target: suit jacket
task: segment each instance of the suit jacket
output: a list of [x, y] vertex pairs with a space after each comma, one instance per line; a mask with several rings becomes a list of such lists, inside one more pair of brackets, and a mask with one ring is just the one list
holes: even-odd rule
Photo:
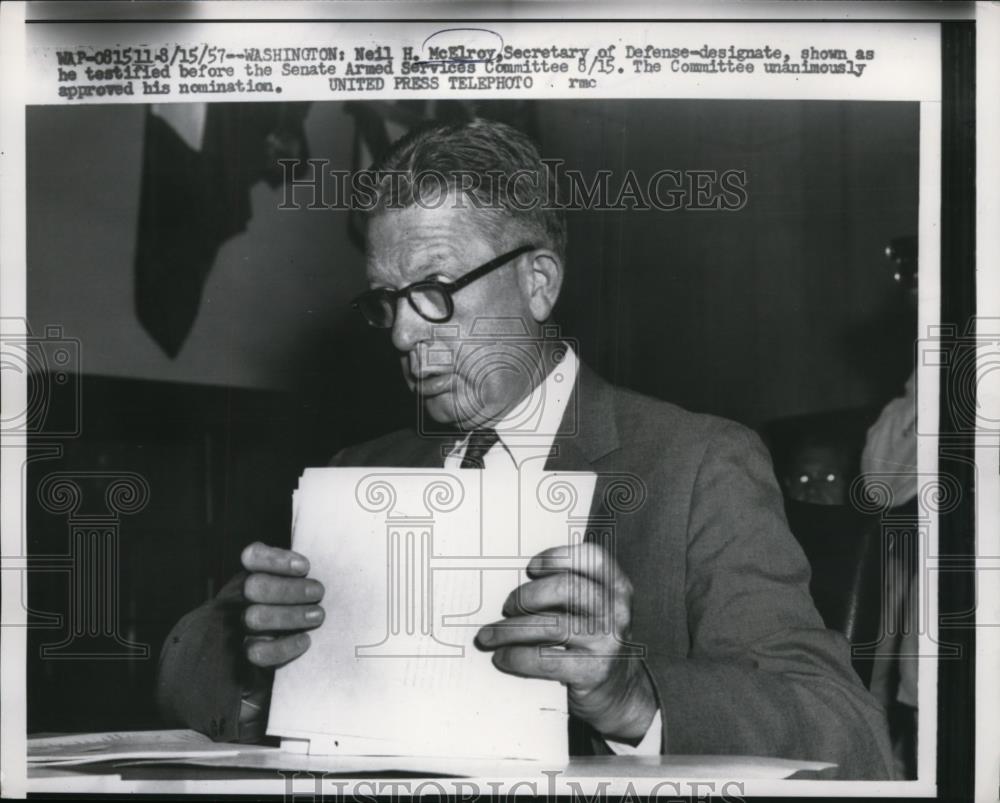
[[[631, 641], [646, 647], [645, 663], [661, 705], [663, 752], [679, 754], [743, 754], [830, 761], [838, 764], [836, 778], [873, 779], [889, 777], [891, 753], [884, 713], [851, 667], [849, 645], [841, 634], [825, 628], [809, 594], [810, 566], [786, 524], [783, 504], [766, 449], [754, 432], [734, 422], [699, 414], [608, 384], [583, 365], [546, 469], [589, 470], [599, 474], [591, 515], [614, 519], [615, 557], [634, 586]], [[216, 739], [236, 739], [241, 685], [249, 682], [241, 655], [241, 577], [237, 575], [215, 599], [183, 618], [168, 637], [161, 658], [157, 697], [167, 720], [206, 732]], [[332, 462], [339, 465], [434, 467], [443, 465], [443, 442], [405, 430], [341, 451]], [[604, 742], [578, 724], [570, 730], [572, 753], [600, 751]]]

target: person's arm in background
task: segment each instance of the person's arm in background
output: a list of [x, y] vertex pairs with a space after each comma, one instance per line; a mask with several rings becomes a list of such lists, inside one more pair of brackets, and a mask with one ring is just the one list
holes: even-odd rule
[[916, 414], [917, 410], [916, 387], [916, 375], [915, 370], [907, 380], [903, 395], [892, 400], [884, 407], [875, 423], [868, 429], [861, 459], [861, 470], [866, 486], [877, 484], [890, 490], [892, 497], [888, 504], [892, 507], [898, 507], [916, 496], [918, 490]]
[[687, 604], [692, 647], [686, 660], [649, 661], [661, 706], [665, 754], [748, 754], [836, 762], [838, 778], [879, 779], [890, 777], [891, 755], [884, 713], [851, 667], [849, 645], [841, 634], [825, 629], [808, 591], [810, 565], [789, 531], [780, 494], [764, 446], [751, 431], [733, 424], [719, 430], [707, 447], [695, 483], [689, 526]]

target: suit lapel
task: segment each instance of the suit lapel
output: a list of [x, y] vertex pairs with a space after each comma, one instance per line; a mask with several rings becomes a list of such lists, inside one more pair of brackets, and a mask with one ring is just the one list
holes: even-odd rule
[[[592, 519], [603, 511], [604, 489], [611, 478], [603, 476], [595, 467], [601, 459], [620, 448], [619, 436], [616, 424], [615, 389], [580, 361], [576, 384], [566, 408], [545, 467], [549, 471], [584, 471], [597, 473], [598, 477], [590, 514]], [[406, 453], [399, 456], [400, 464], [416, 468], [442, 468], [446, 456], [454, 444], [453, 438], [447, 437], [416, 434], [406, 448]]]
[[620, 448], [614, 400], [615, 389], [580, 361], [576, 385], [568, 403], [549, 458], [546, 463], [546, 471], [588, 471], [597, 473], [597, 480], [590, 510], [590, 521], [607, 514], [603, 501], [606, 488], [612, 477], [603, 475], [595, 466], [604, 457]]
[[553, 452], [546, 464], [546, 470], [593, 470], [593, 465], [603, 457], [619, 448], [619, 443], [614, 401], [615, 389], [581, 362], [579, 367], [576, 385], [572, 393], [555, 439]]
[[[618, 449], [619, 443], [614, 399], [615, 389], [580, 361], [576, 385], [570, 397], [545, 468], [550, 471], [595, 471], [594, 465], [602, 458]], [[446, 457], [454, 444], [454, 437], [422, 434], [411, 431], [411, 436], [394, 457], [397, 465], [418, 468], [442, 468]]]
[[[595, 524], [597, 520], [605, 519], [608, 514], [604, 501], [608, 484], [614, 478], [597, 470], [598, 461], [619, 449], [620, 445], [616, 423], [613, 387], [580, 362], [576, 385], [570, 399], [545, 468], [549, 471], [586, 471], [598, 474], [590, 509], [586, 540], [593, 540], [599, 531]], [[570, 755], [584, 755], [607, 754], [611, 752], [603, 738], [588, 724], [570, 714], [567, 724]]]

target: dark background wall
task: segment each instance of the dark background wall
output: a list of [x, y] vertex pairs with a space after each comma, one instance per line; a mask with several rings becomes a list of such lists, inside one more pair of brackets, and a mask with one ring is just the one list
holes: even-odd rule
[[661, 168], [741, 169], [747, 172], [748, 204], [739, 212], [581, 212], [572, 216], [566, 312], [592, 360], [617, 381], [654, 395], [754, 425], [775, 417], [870, 404], [894, 393], [909, 371], [902, 332], [912, 340], [901, 299], [891, 281], [882, 249], [891, 236], [916, 233], [918, 120], [916, 105], [877, 103], [671, 101], [662, 103], [610, 101], [597, 104], [553, 104], [543, 132], [554, 131], [559, 144], [545, 150], [571, 164], [635, 170], [644, 178]]
[[[867, 335], [891, 333], [901, 309], [881, 250], [890, 236], [916, 233], [918, 116], [917, 104], [763, 101], [559, 101], [540, 104], [536, 112], [543, 152], [590, 177], [599, 168], [613, 171], [612, 186], [631, 168], [643, 183], [658, 169], [739, 169], [747, 172], [748, 203], [740, 212], [578, 211], [570, 214], [569, 278], [561, 313], [592, 363], [625, 384], [753, 424], [780, 415], [863, 404], [891, 393], [901, 380], [898, 371], [885, 372], [886, 357]], [[202, 310], [179, 357], [170, 360], [140, 327], [133, 310], [133, 268], [144, 114], [141, 106], [33, 107], [28, 122], [29, 313], [35, 325], [56, 324], [81, 341], [87, 374], [251, 388], [285, 389], [313, 386], [326, 375], [333, 386], [348, 343], [363, 332], [345, 302], [364, 286], [361, 254], [348, 241], [345, 213], [331, 210], [279, 210], [283, 190], [256, 184], [249, 230], [224, 244], [205, 288]], [[339, 169], [350, 169], [354, 122], [340, 103], [314, 104], [305, 122], [312, 155]]]
[[[145, 659], [40, 659], [41, 648], [67, 638], [69, 617], [30, 632], [29, 726], [32, 731], [156, 726], [151, 682], [160, 644], [174, 621], [215, 591], [235, 569], [238, 552], [249, 540], [287, 541], [291, 490], [302, 466], [322, 463], [341, 446], [413, 419], [386, 340], [355, 319], [345, 303], [364, 286], [361, 255], [348, 239], [344, 212], [277, 209], [282, 191], [256, 185], [249, 229], [225, 244], [210, 275], [195, 328], [176, 360], [163, 354], [140, 326], [133, 310], [133, 271], [144, 111], [137, 106], [30, 108], [28, 118], [28, 313], [34, 331], [55, 325], [80, 344], [81, 434], [54, 441], [62, 452], [30, 463], [27, 478], [29, 551], [40, 559], [71, 554], [70, 521], [37, 503], [36, 488], [52, 472], [134, 471], [149, 482], [150, 502], [118, 522], [120, 629], [132, 641], [150, 646]], [[557, 101], [535, 109], [543, 153], [583, 172], [611, 169], [613, 186], [629, 168], [644, 182], [657, 169], [738, 169], [747, 173], [748, 204], [738, 212], [576, 211], [571, 214], [567, 283], [558, 313], [561, 324], [580, 344], [582, 356], [608, 378], [650, 394], [756, 426], [779, 417], [843, 408], [876, 407], [898, 392], [909, 371], [914, 325], [892, 281], [882, 250], [890, 237], [917, 233], [918, 113], [917, 104], [762, 101]], [[340, 103], [314, 104], [305, 122], [311, 155], [350, 169], [354, 124]], [[71, 613], [66, 573], [39, 570], [31, 577], [29, 605], [38, 615]], [[52, 408], [74, 406], [71, 396], [55, 395]]]

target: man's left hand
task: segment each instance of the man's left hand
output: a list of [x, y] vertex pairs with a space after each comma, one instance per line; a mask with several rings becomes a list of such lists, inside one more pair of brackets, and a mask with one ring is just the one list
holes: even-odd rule
[[493, 652], [493, 664], [502, 671], [519, 676], [556, 680], [567, 686], [570, 713], [588, 722], [606, 738], [626, 742], [643, 738], [658, 708], [652, 684], [640, 657], [624, 650], [629, 646], [632, 585], [611, 555], [598, 545], [586, 543], [571, 547], [556, 547], [537, 554], [527, 565], [530, 581], [513, 590], [503, 606], [504, 619], [481, 628], [476, 638], [479, 648]]

